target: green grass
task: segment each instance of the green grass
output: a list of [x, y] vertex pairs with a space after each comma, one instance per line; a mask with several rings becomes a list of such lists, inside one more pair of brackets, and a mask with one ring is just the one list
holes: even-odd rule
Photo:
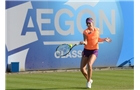
[[[6, 74], [6, 90], [84, 90], [86, 85], [86, 81], [84, 77], [82, 76], [81, 72], [50, 72], [48, 73], [34, 73], [16, 74]], [[92, 78], [94, 81], [90, 90], [134, 90], [134, 71], [133, 69], [129, 70], [131, 69], [127, 70], [103, 70], [93, 71], [93, 76]]]

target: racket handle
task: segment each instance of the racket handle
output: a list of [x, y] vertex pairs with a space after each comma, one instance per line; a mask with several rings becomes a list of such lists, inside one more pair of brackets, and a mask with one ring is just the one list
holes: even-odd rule
[[79, 45], [86, 45], [85, 41], [81, 41], [80, 43], [79, 41]]
[[75, 44], [76, 45], [85, 45], [80, 42]]

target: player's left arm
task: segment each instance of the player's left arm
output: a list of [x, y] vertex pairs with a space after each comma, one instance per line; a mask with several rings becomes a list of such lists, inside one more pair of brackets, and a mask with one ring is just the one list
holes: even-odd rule
[[[100, 32], [99, 35], [98, 42], [102, 42], [106, 41], [107, 42], [111, 42], [111, 39], [109, 38], [100, 38]], [[99, 32], [99, 29], [98, 30]]]
[[98, 41], [98, 42], [102, 42], [106, 41], [106, 38], [100, 38], [99, 36]]

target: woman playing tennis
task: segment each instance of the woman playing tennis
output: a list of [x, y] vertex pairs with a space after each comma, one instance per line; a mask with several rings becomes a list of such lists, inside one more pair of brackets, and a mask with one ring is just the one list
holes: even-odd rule
[[[98, 42], [102, 42], [106, 41], [107, 42], [111, 42], [111, 39], [107, 38], [100, 38], [99, 33], [99, 28], [97, 28], [94, 26], [94, 22], [92, 18], [87, 18], [86, 20], [87, 30], [86, 28], [83, 32], [84, 41], [81, 41], [80, 44], [84, 44], [84, 46], [85, 44], [84, 49], [82, 53], [82, 57], [81, 62], [80, 69], [85, 78], [86, 78], [87, 82], [87, 88], [91, 88], [91, 85], [93, 81], [91, 78], [92, 78], [92, 66], [96, 59], [98, 55], [98, 48], [99, 50]], [[88, 71], [86, 71], [86, 66], [88, 67]]]

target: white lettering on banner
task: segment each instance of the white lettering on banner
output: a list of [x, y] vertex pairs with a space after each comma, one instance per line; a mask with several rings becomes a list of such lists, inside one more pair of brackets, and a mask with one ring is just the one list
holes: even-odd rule
[[100, 17], [99, 15], [100, 19], [99, 20], [99, 27], [102, 35], [103, 31], [103, 22], [104, 20], [107, 26], [108, 26], [109, 30], [111, 33], [111, 34], [115, 34], [115, 11], [113, 9], [111, 12], [111, 22], [113, 23], [109, 23], [109, 21], [106, 16], [104, 12], [102, 11], [104, 10], [100, 10], [99, 13]]
[[55, 22], [54, 20], [55, 25], [54, 23], [56, 29], [59, 34], [64, 35], [70, 35], [68, 34], [74, 35], [74, 21], [65, 21], [65, 25], [70, 25], [70, 27], [67, 31], [62, 29], [59, 24], [59, 19], [61, 15], [65, 13], [69, 15], [70, 17], [74, 16], [72, 12], [70, 10], [66, 9], [62, 9], [58, 11], [55, 16]]
[[[66, 9], [61, 9], [57, 11], [55, 16], [54, 17], [54, 24], [52, 23], [52, 19], [51, 18], [43, 19], [41, 18], [42, 14], [47, 14], [45, 15], [50, 14], [48, 15], [54, 14], [53, 9], [37, 9], [36, 13], [37, 13], [37, 22], [36, 21], [36, 20], [28, 19], [30, 20], [28, 20], [28, 24], [30, 24], [31, 20], [33, 21], [31, 22], [37, 23], [37, 25], [36, 27], [36, 25], [32, 28], [35, 29], [39, 27], [40, 34], [43, 36], [43, 35], [48, 36], [55, 36], [55, 32], [57, 32], [61, 35], [64, 36], [71, 35], [75, 35], [75, 30], [73, 29], [77, 26], [79, 33], [80, 31], [81, 35], [84, 29], [82, 28], [81, 19], [82, 21], [82, 16], [85, 14], [89, 14], [94, 19], [95, 23], [96, 26], [96, 18], [97, 18], [92, 10], [88, 9], [82, 9], [78, 14], [77, 12], [77, 16], [71, 11], [70, 10], [65, 8]], [[107, 26], [110, 33], [111, 34], [116, 34], [115, 25], [116, 27], [115, 23], [116, 24], [115, 10], [111, 10], [110, 16], [112, 17], [109, 20], [108, 18], [104, 12], [103, 10], [99, 10], [99, 20], [98, 18], [99, 22], [100, 34], [103, 34], [103, 28], [104, 24], [103, 24], [104, 22]], [[62, 29], [63, 27], [59, 26], [61, 25], [59, 24], [61, 15], [64, 15], [62, 14], [67, 14], [69, 18], [67, 19], [65, 19], [65, 21], [64, 25], [68, 25], [70, 27], [66, 30]], [[42, 30], [42, 24], [44, 24], [54, 25], [54, 30]], [[24, 33], [29, 32], [31, 31], [28, 31], [28, 27], [26, 27], [24, 31]], [[44, 45], [48, 45], [48, 41], [43, 41]], [[71, 19], [74, 17], [76, 16], [78, 18], [75, 20]], [[30, 17], [32, 18], [33, 16], [31, 13]], [[51, 40], [52, 46], [53, 44], [54, 45]], [[56, 42], [55, 40], [54, 42]], [[50, 46], [50, 43], [49, 44]]]
[[67, 56], [60, 57], [56, 55], [56, 51], [54, 54], [55, 58], [81, 58], [82, 56], [82, 51], [81, 50], [75, 51], [77, 50], [73, 50], [66, 55]]
[[[74, 26], [75, 28], [74, 24], [75, 26], [74, 22], [76, 21], [73, 20], [67, 20], [66, 18], [65, 25], [69, 25], [70, 26], [68, 30], [63, 30], [62, 27], [61, 28], [59, 22], [60, 16], [63, 14], [67, 14], [71, 19], [74, 15], [75, 16], [72, 11], [71, 11], [68, 9], [60, 9], [60, 11], [59, 9], [57, 13], [56, 11], [56, 14], [54, 18], [54, 25], [57, 32], [61, 35], [74, 35]], [[42, 24], [52, 24], [51, 21], [51, 19], [47, 18], [49, 19], [41, 19], [41, 15], [44, 14], [53, 14], [53, 9], [37, 9], [37, 20], [38, 26], [40, 30], [41, 35], [55, 35], [55, 31], [53, 30], [42, 30]], [[106, 15], [103, 10], [99, 10], [99, 27], [102, 35], [103, 33], [103, 21], [106, 24], [111, 34], [115, 34], [115, 10], [111, 10], [111, 22], [108, 21], [110, 20], [108, 20]], [[77, 16], [76, 23], [76, 25], [80, 33], [82, 33], [84, 29], [83, 29], [81, 24], [82, 16], [85, 14], [89, 14], [94, 19], [95, 23], [96, 26], [96, 17], [93, 11], [89, 9], [84, 9], [80, 11]]]
[[41, 35], [54, 35], [54, 30], [42, 30], [42, 26], [41, 28], [42, 23], [45, 23], [50, 24], [51, 23], [51, 19], [41, 19], [41, 15], [42, 13], [45, 14], [53, 14], [53, 9], [37, 9], [37, 19], [38, 25]]

